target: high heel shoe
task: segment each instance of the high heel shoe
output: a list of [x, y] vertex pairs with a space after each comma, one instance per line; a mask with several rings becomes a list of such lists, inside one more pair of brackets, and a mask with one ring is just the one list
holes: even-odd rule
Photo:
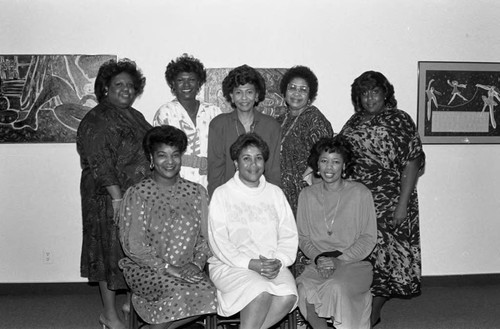
[[99, 318], [99, 322], [102, 327], [102, 329], [121, 329], [126, 327], [124, 325], [119, 327], [113, 327], [110, 323], [106, 322], [106, 321], [103, 314], [100, 314]]

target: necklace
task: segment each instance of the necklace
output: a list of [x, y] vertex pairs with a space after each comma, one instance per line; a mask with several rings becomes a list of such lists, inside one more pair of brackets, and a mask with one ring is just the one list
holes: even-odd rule
[[[305, 112], [306, 109], [305, 109], [299, 113], [295, 118], [291, 125], [287, 130], [283, 136], [281, 140], [281, 149], [282, 151], [284, 141], [291, 131], [299, 118], [303, 112]], [[281, 125], [282, 128], [284, 128], [289, 116], [290, 112], [288, 111], [282, 124]]]
[[327, 233], [330, 237], [333, 233], [333, 226], [337, 215], [338, 209], [342, 196], [342, 194], [340, 193], [343, 189], [345, 185], [342, 180], [343, 185], [342, 183], [341, 187], [336, 191], [333, 192], [339, 192], [339, 197], [335, 206], [332, 218], [329, 222], [327, 219], [326, 209], [326, 199], [324, 193], [324, 191], [325, 187], [322, 187], [321, 191], [323, 202], [322, 208], [324, 220], [327, 229]]

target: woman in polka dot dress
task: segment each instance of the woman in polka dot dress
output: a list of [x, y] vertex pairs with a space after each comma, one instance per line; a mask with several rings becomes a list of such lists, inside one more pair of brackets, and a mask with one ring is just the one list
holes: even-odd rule
[[119, 262], [132, 293], [132, 299], [135, 310], [144, 321], [150, 324], [150, 328], [176, 328], [196, 319], [200, 315], [216, 312], [216, 296], [214, 286], [203, 271], [207, 259], [211, 254], [206, 238], [208, 199], [206, 189], [198, 184], [184, 179], [179, 176], [182, 154], [186, 150], [187, 138], [184, 132], [172, 126], [162, 126], [151, 129], [145, 136], [143, 146], [150, 163], [153, 176], [128, 189], [124, 196], [119, 215], [120, 238], [126, 257]]

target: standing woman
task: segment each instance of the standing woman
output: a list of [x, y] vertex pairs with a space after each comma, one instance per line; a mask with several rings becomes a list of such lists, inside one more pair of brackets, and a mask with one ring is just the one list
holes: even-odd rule
[[88, 278], [90, 282], [98, 282], [104, 309], [98, 320], [104, 328], [118, 329], [126, 328], [120, 319], [116, 307], [115, 290], [128, 289], [117, 261], [124, 257], [118, 237], [118, 230], [114, 218], [126, 189], [142, 180], [147, 174], [149, 165], [142, 149], [142, 140], [145, 134], [151, 127], [142, 114], [131, 107], [137, 96], [142, 94], [145, 84], [145, 79], [133, 60], [123, 59], [119, 61], [111, 60], [103, 64], [99, 69], [95, 84], [95, 94], [99, 104], [82, 119], [77, 132], [77, 148], [81, 161], [82, 172], [80, 188], [81, 192], [83, 225], [83, 239], [81, 259], [81, 276]]
[[281, 126], [282, 131], [281, 140], [281, 180], [282, 188], [295, 215], [296, 214], [298, 197], [302, 188], [308, 185], [307, 180], [311, 180], [312, 169], [306, 172], [308, 168], [307, 161], [312, 146], [322, 137], [333, 137], [333, 131], [330, 123], [317, 107], [312, 104], [317, 96], [318, 88], [318, 80], [314, 73], [306, 66], [294, 66], [285, 73], [280, 82], [280, 91], [284, 98], [287, 106], [286, 112], [280, 115], [277, 119]]
[[373, 71], [367, 71], [353, 81], [351, 93], [355, 113], [344, 126], [341, 133], [352, 145], [353, 157], [353, 170], [351, 178], [364, 184], [371, 190], [376, 208], [378, 233], [377, 245], [369, 258], [374, 266], [374, 277], [371, 290], [374, 297], [371, 318], [372, 325], [376, 325], [380, 320], [381, 309], [388, 299], [394, 297], [412, 297], [420, 294], [421, 272], [421, 260], [418, 203], [416, 185], [418, 177], [424, 167], [425, 157], [416, 127], [410, 116], [405, 112], [396, 108], [397, 104], [394, 94], [394, 88], [383, 74]]
[[196, 97], [199, 92], [201, 87], [206, 81], [206, 72], [203, 64], [197, 59], [184, 53], [182, 56], [170, 62], [167, 66], [165, 76], [168, 85], [175, 99], [161, 106], [155, 115], [153, 122], [153, 126], [168, 125], [172, 125], [184, 131], [188, 138], [188, 146], [186, 151], [183, 155], [181, 172], [181, 176], [186, 179], [200, 184], [206, 188], [207, 186], [207, 158], [208, 136], [209, 124], [214, 117], [222, 112], [217, 106], [197, 100]]
[[229, 113], [223, 113], [212, 120], [209, 127], [208, 150], [208, 190], [210, 197], [216, 188], [231, 179], [235, 172], [234, 164], [230, 154], [230, 147], [240, 135], [250, 132], [255, 132], [267, 143], [270, 153], [269, 158], [266, 162], [264, 176], [271, 183], [280, 186], [280, 154], [279, 150], [280, 138], [280, 125], [275, 119], [256, 110], [256, 106], [265, 99], [266, 89], [264, 78], [255, 69], [247, 65], [242, 65], [230, 71], [222, 83], [223, 95], [234, 110]]

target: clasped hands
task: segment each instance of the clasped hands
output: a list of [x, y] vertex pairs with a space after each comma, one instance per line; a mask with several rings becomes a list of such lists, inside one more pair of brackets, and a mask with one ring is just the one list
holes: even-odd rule
[[317, 260], [316, 268], [320, 276], [325, 279], [330, 277], [338, 266], [337, 262], [339, 262], [338, 258], [332, 257], [320, 256]]
[[170, 265], [166, 271], [169, 274], [175, 277], [180, 278], [190, 283], [196, 283], [202, 280], [205, 275], [203, 271], [196, 265], [192, 263], [188, 263], [182, 266], [176, 266]]
[[273, 279], [277, 277], [282, 266], [281, 260], [277, 259], [273, 259], [267, 258], [259, 254], [259, 259], [252, 259], [250, 260], [248, 268], [258, 273], [264, 277], [268, 279]]

